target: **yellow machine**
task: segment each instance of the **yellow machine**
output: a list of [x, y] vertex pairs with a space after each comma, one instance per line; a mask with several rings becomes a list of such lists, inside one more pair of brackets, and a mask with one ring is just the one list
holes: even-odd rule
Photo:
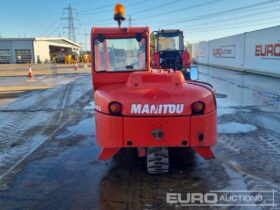
[[90, 61], [90, 55], [86, 54], [84, 56], [83, 54], [82, 61], [84, 63], [90, 63], [91, 59]]
[[73, 54], [69, 54], [65, 56], [65, 64], [73, 64], [81, 62], [80, 61], [78, 56]]

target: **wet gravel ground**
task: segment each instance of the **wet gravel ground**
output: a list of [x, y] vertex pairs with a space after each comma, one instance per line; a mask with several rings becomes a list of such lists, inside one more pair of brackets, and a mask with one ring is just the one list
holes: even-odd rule
[[[280, 79], [200, 66], [200, 79], [212, 83], [216, 89], [218, 105], [218, 120], [219, 142], [214, 148], [216, 159], [210, 160], [204, 160], [198, 156], [191, 150], [186, 148], [180, 149], [173, 148], [170, 152], [171, 169], [169, 173], [160, 175], [150, 175], [145, 172], [145, 159], [137, 157], [136, 150], [130, 149], [123, 150], [110, 161], [97, 161], [98, 154], [100, 150], [95, 141], [94, 116], [90, 75], [80, 75], [71, 82], [52, 89], [35, 92], [29, 96], [1, 109], [0, 114], [0, 149], [1, 153], [19, 154], [17, 160], [2, 157], [0, 171], [2, 177], [0, 181], [0, 209], [103, 209], [211, 209], [280, 209], [280, 130]], [[166, 193], [207, 193], [211, 191], [223, 191], [222, 194], [227, 194], [227, 191], [246, 191], [251, 195], [261, 194], [263, 199], [259, 202], [254, 202], [255, 207], [241, 206], [237, 203], [226, 206], [181, 206], [174, 204], [168, 204], [166, 200]], [[271, 194], [272, 190], [276, 191], [273, 200]], [[25, 145], [24, 150], [19, 149], [21, 145]], [[268, 206], [274, 202], [277, 206]], [[9, 169], [9, 173], [4, 173]]]

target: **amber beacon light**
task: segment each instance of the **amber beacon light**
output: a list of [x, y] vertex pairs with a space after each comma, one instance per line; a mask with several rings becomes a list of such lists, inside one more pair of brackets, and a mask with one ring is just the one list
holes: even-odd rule
[[115, 6], [114, 17], [114, 21], [115, 19], [118, 23], [119, 27], [121, 26], [121, 22], [125, 20], [125, 9], [123, 5], [122, 4], [118, 4]]

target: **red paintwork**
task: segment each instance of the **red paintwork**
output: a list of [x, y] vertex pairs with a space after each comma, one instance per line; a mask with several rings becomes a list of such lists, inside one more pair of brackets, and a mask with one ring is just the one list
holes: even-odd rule
[[191, 62], [190, 55], [188, 51], [184, 51], [182, 54], [182, 60], [184, 69], [185, 68], [190, 68]]
[[[128, 116], [136, 115], [130, 113], [131, 109], [131, 104], [137, 103], [140, 104], [184, 104], [185, 108], [183, 112], [179, 114], [175, 114], [172, 116], [182, 116], [191, 115], [191, 104], [197, 101], [201, 101], [207, 104], [205, 108], [205, 113], [215, 112], [216, 108], [213, 92], [207, 89], [197, 85], [196, 86], [192, 80], [192, 84], [186, 83], [181, 72], [178, 71], [169, 73], [165, 72], [161, 73], [141, 72], [135, 72], [130, 74], [126, 83], [120, 84], [115, 84], [101, 87], [96, 91], [94, 96], [96, 105], [102, 108], [102, 113], [109, 114], [108, 106], [110, 102], [115, 101], [121, 102], [123, 115]], [[164, 114], [157, 114], [153, 116], [167, 116]], [[145, 117], [145, 114], [140, 115]], [[151, 114], [147, 115], [151, 117]]]
[[[150, 56], [152, 56], [151, 61], [151, 67], [156, 69], [159, 68], [160, 68], [160, 54], [159, 52], [155, 52]], [[190, 55], [188, 51], [183, 51], [182, 56], [182, 62], [183, 62], [182, 64], [183, 68], [190, 68], [191, 64], [191, 62]]]
[[108, 51], [107, 42], [105, 39], [104, 43], [104, 47], [105, 61], [106, 69], [109, 69], [110, 68], [109, 61], [109, 56]]
[[97, 59], [96, 65], [97, 69], [100, 69], [101, 65], [100, 51], [99, 46], [96, 46], [96, 50], [98, 53], [96, 55], [96, 61]]
[[[147, 41], [147, 46], [151, 45], [150, 44], [149, 37], [149, 27], [132, 27], [128, 28], [128, 32], [127, 33], [122, 31], [118, 28], [98, 28], [94, 27], [91, 32], [91, 45], [92, 47], [91, 56], [93, 59], [91, 60], [92, 68], [92, 73], [93, 83], [95, 90], [104, 85], [109, 85], [117, 83], [124, 83], [126, 82], [128, 77], [131, 72], [115, 73], [114, 72], [113, 76], [111, 72], [96, 72], [94, 69], [95, 64], [94, 39], [98, 37], [99, 34], [101, 34], [106, 38], [110, 38], [135, 37], [137, 33], [141, 33], [142, 34], [146, 37]], [[146, 66], [147, 71], [150, 71], [150, 66], [148, 65], [150, 62], [150, 56], [149, 47], [147, 47], [147, 68]], [[96, 55], [97, 65], [100, 63], [100, 55], [98, 54]]]
[[[103, 148], [100, 159], [108, 159], [117, 153], [121, 147], [134, 147], [141, 148], [138, 153], [143, 156], [146, 147], [155, 147], [159, 146], [170, 147], [192, 147], [203, 157], [208, 159], [214, 157], [210, 147], [215, 145], [217, 141], [217, 127], [216, 104], [214, 91], [209, 86], [190, 81], [186, 82], [181, 72], [165, 72], [151, 71], [149, 65], [150, 61], [149, 38], [149, 27], [138, 27], [136, 28], [129, 28], [127, 33], [122, 31], [118, 28], [93, 28], [91, 37], [92, 43], [92, 58], [96, 57], [96, 65], [100, 65], [99, 60], [101, 55], [95, 55], [93, 43], [95, 38], [100, 34], [107, 38], [114, 38], [135, 37], [137, 33], [143, 34], [147, 40], [147, 62], [146, 71], [138, 72], [95, 72], [95, 59], [92, 59], [92, 76], [94, 88], [94, 97], [96, 108], [96, 134], [97, 144]], [[147, 112], [143, 110], [139, 112], [132, 111], [133, 103], [143, 107], [144, 105], [158, 107], [164, 105], [184, 105], [183, 109], [175, 113], [167, 109], [158, 113], [152, 111]], [[108, 108], [111, 101], [116, 101], [122, 104], [122, 112], [120, 116], [111, 116]], [[202, 101], [205, 105], [205, 109], [203, 114], [199, 115], [193, 115], [191, 107], [193, 102]], [[157, 129], [165, 133], [162, 137], [158, 139], [151, 133]], [[204, 138], [200, 139], [202, 133]]]
[[153, 54], [152, 52], [151, 64], [152, 68], [156, 68], [154, 69], [160, 68], [160, 53], [158, 52], [154, 52]]
[[101, 153], [100, 151], [99, 159], [102, 160], [108, 160], [112, 157], [119, 152], [120, 148], [102, 148]]
[[210, 147], [193, 147], [193, 149], [205, 159], [211, 159], [215, 157], [214, 153], [213, 152]]
[[[189, 143], [186, 146], [196, 147], [201, 146], [215, 146], [217, 137], [216, 128], [216, 112], [201, 116], [192, 116], [170, 117], [149, 117], [148, 119], [144, 117], [113, 117], [96, 111], [96, 121], [97, 143], [102, 147], [134, 147], [157, 146], [171, 146], [169, 147], [183, 146], [181, 142], [185, 140]], [[157, 127], [165, 132], [165, 136], [159, 141], [154, 138], [150, 133]], [[204, 134], [204, 140], [200, 142], [199, 137], [200, 134]], [[128, 140], [134, 144], [130, 146], [127, 144]], [[209, 123], [211, 124], [204, 124]]]

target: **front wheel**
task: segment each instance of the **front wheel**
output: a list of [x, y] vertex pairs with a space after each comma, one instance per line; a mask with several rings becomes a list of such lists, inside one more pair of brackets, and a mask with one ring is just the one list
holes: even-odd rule
[[167, 173], [169, 169], [169, 157], [168, 148], [166, 147], [151, 147], [147, 148], [147, 172], [152, 174], [156, 174]]

